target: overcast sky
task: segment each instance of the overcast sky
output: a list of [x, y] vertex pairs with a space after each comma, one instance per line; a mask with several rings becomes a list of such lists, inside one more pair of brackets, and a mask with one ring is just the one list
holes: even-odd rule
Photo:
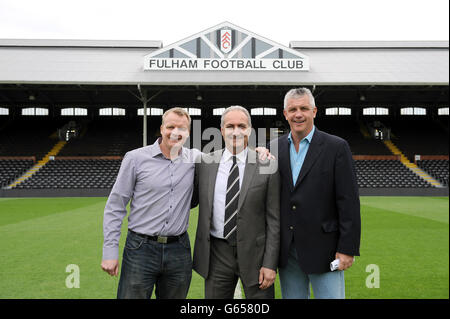
[[225, 0], [221, 1], [207, 0], [119, 0], [0, 0], [0, 38], [38, 39], [161, 40], [164, 46], [168, 45], [223, 22], [228, 21], [257, 34], [284, 45], [288, 46], [290, 41], [358, 40], [449, 40], [449, 0], [379, 0], [375, 1], [359, 0], [270, 0], [251, 1], [247, 0]]

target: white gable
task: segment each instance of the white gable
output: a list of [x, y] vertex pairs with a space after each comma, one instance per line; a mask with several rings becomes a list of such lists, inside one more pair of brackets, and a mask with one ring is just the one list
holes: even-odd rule
[[[237, 70], [248, 71], [263, 70], [304, 71], [309, 69], [309, 57], [293, 49], [281, 45], [228, 22], [220, 24], [144, 56], [144, 69], [151, 70], [157, 69], [162, 70], [172, 69], [181, 70]], [[196, 63], [178, 59], [195, 59]], [[218, 61], [226, 59], [231, 61]]]

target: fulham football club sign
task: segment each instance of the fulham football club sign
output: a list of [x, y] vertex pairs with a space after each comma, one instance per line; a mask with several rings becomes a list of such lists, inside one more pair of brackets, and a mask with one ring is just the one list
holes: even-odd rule
[[227, 22], [221, 24], [173, 44], [151, 53], [144, 57], [144, 71], [178, 71], [182, 70], [189, 71], [309, 71], [309, 58], [297, 51], [281, 45]]

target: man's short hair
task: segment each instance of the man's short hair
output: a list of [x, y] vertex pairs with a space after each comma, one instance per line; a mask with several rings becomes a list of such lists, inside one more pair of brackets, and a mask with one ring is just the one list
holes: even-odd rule
[[180, 116], [185, 116], [188, 120], [189, 126], [189, 130], [191, 126], [191, 118], [188, 112], [184, 109], [180, 107], [174, 107], [170, 109], [164, 112], [164, 113], [162, 116], [162, 125], [164, 125], [164, 123], [166, 116], [170, 113], [174, 113]]
[[307, 95], [309, 98], [310, 104], [313, 108], [316, 107], [314, 97], [311, 91], [307, 88], [301, 87], [303, 88], [295, 88], [288, 91], [285, 96], [284, 101], [284, 108], [288, 107], [287, 106], [288, 100], [294, 98], [298, 98]]
[[220, 125], [222, 129], [224, 125], [224, 119], [225, 115], [231, 111], [235, 111], [237, 110], [241, 111], [246, 115], [248, 120], [248, 124], [250, 128], [252, 127], [251, 122], [251, 117], [248, 111], [248, 110], [241, 106], [237, 105], [233, 106], [231, 106], [225, 109], [221, 117], [221, 123]]

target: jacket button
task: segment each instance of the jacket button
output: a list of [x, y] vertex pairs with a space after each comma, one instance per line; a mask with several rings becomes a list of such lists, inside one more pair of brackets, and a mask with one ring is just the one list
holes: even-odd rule
[[292, 230], [295, 228], [292, 226], [290, 226], [289, 229]]
[[294, 204], [292, 207], [292, 210], [296, 210], [296, 206]]

